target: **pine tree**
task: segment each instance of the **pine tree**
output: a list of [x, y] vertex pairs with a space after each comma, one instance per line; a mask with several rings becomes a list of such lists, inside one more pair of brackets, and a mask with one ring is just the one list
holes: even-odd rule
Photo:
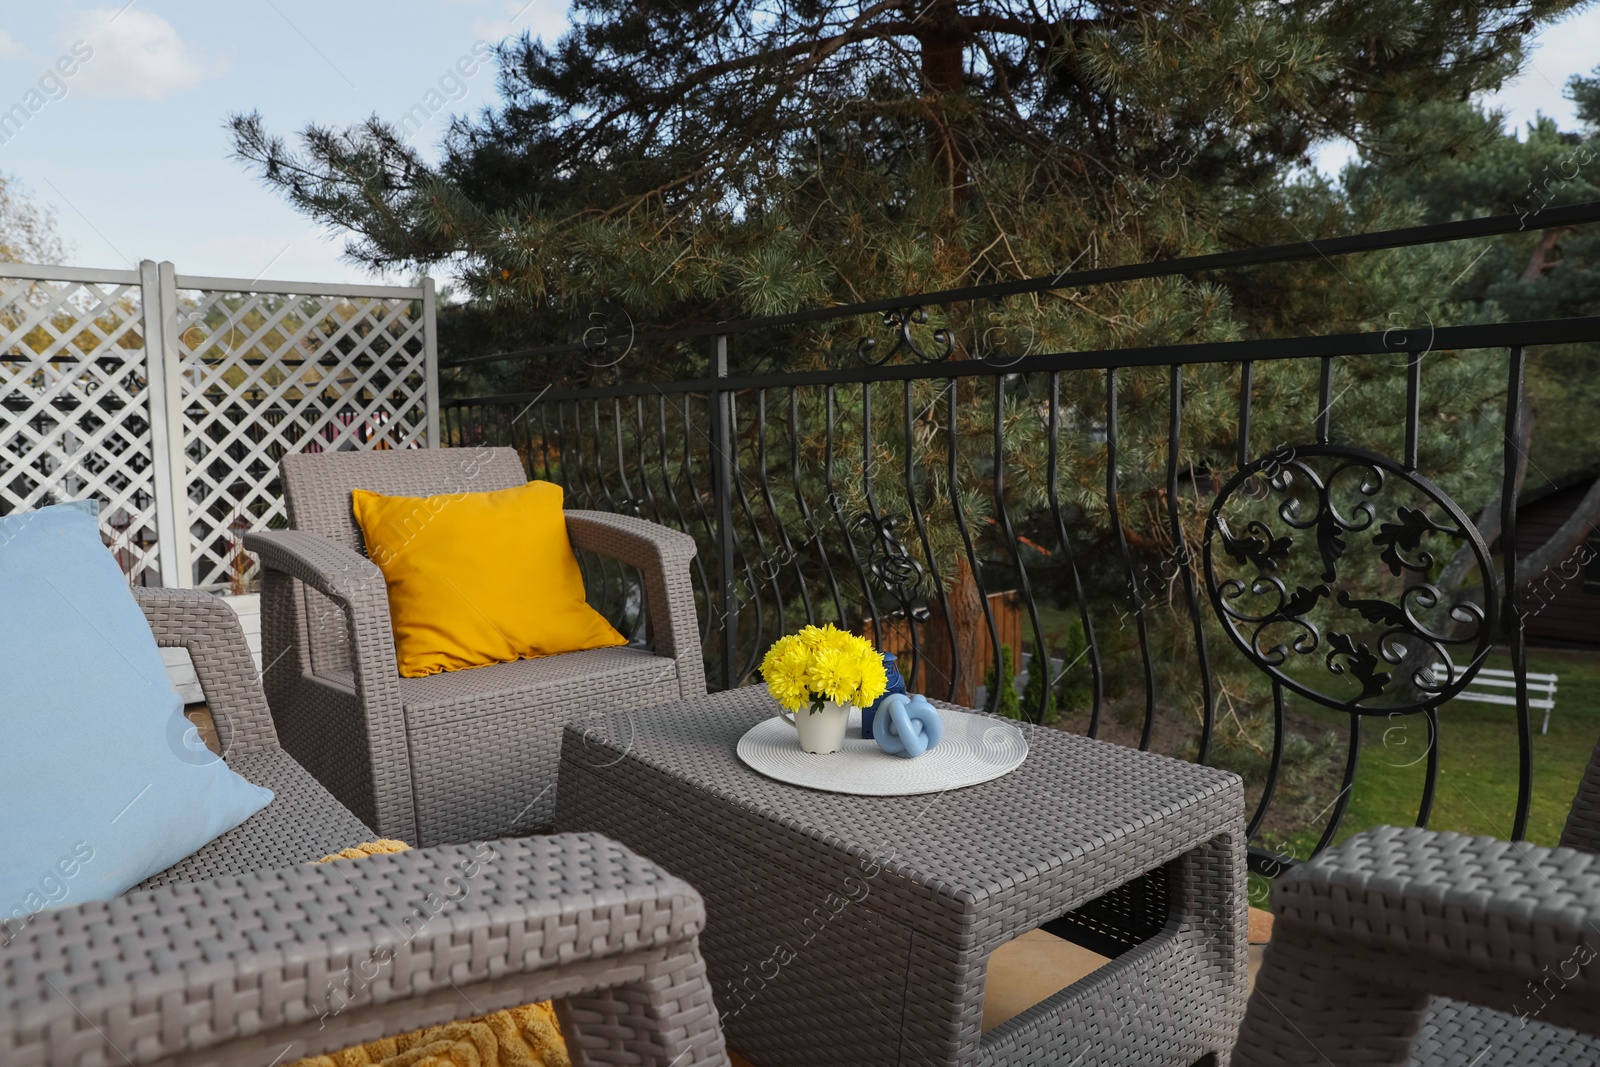
[[[704, 323], [879, 297], [1414, 223], [1431, 211], [1411, 186], [1327, 182], [1307, 173], [1308, 153], [1324, 139], [1345, 136], [1426, 172], [1482, 131], [1429, 120], [1516, 70], [1530, 32], [1574, 4], [1403, 0], [1313, 5], [1133, 1], [1116, 8], [1018, 0], [645, 2], [583, 0], [560, 42], [509, 41], [499, 49], [504, 104], [454, 123], [436, 165], [381, 118], [344, 130], [308, 126], [293, 148], [254, 114], [234, 117], [236, 151], [305, 214], [349, 233], [354, 259], [390, 270], [450, 262], [471, 300], [442, 318], [443, 347], [462, 356], [577, 338], [595, 321], [631, 329]], [[782, 593], [750, 607], [772, 622], [805, 578], [822, 616], [856, 626], [867, 609], [850, 591], [830, 599], [811, 544], [842, 560], [846, 525], [869, 511], [865, 476], [913, 456], [929, 546], [907, 535], [905, 549], [950, 591], [958, 645], [972, 656], [990, 641], [953, 513], [959, 506], [975, 534], [980, 570], [1014, 573], [1020, 548], [999, 538], [989, 456], [998, 437], [1008, 462], [1004, 502], [1021, 536], [1056, 547], [1045, 497], [1045, 383], [1008, 383], [998, 414], [979, 387], [914, 383], [908, 433], [899, 390], [877, 389], [871, 441], [850, 396], [833, 413], [814, 391], [798, 400], [798, 432], [762, 438], [774, 482], [785, 482], [793, 459], [811, 500], [829, 499], [843, 518], [807, 523], [786, 498], [738, 519], [776, 544], [779, 530], [805, 531]], [[947, 330], [954, 358], [1364, 330], [1472, 318], [1479, 296], [1451, 287], [1477, 250], [1426, 246], [1326, 264], [1314, 262], [928, 309], [919, 342]], [[1159, 569], [1179, 553], [1165, 512], [1166, 370], [1143, 367], [1121, 373], [1120, 501], [1161, 652], [1159, 692], [1192, 692], [1194, 670], [1178, 576]], [[1472, 510], [1493, 494], [1501, 374], [1493, 353], [1429, 353], [1421, 467]], [[1126, 579], [1110, 536], [1104, 486], [1103, 377], [1063, 375], [1061, 500], [1091, 602], [1127, 609]], [[1183, 462], [1193, 476], [1177, 505], [1184, 538], [1196, 545], [1205, 518], [1201, 473], [1231, 469], [1237, 447], [1237, 371], [1201, 364], [1185, 369]], [[601, 373], [638, 380], [703, 374], [703, 347], [662, 344], [598, 372], [582, 356], [456, 372], [455, 387], [474, 392], [537, 390], [555, 379], [583, 384]], [[1342, 359], [1333, 439], [1395, 456], [1402, 446], [1405, 394], [1394, 360]], [[853, 320], [741, 338], [733, 353], [735, 372], [854, 365], [864, 325]], [[1306, 440], [1317, 409], [1314, 366], [1262, 363], [1255, 381], [1254, 453]], [[1259, 747], [1261, 679], [1218, 665], [1219, 683], [1239, 698], [1214, 751], [1243, 765]], [[1133, 674], [1114, 613], [1098, 631], [1112, 691]], [[1041, 598], [1066, 601], [1060, 550], [1029, 563]], [[904, 518], [912, 502], [898, 477], [873, 482], [877, 514]], [[711, 484], [694, 459], [667, 461], [673, 484]], [[764, 432], [742, 396], [741, 463]], [[821, 473], [830, 458], [840, 469], [824, 493]], [[946, 679], [961, 653], [945, 649]], [[1211, 648], [1226, 645], [1209, 620]]]
[[[1462, 99], [1513, 72], [1533, 26], [1570, 8], [1573, 0], [1390, 0], [1312, 5], [1138, 1], [1106, 9], [1055, 0], [882, 0], [720, 0], [669, 4], [579, 0], [572, 29], [552, 46], [523, 37], [500, 46], [502, 106], [452, 124], [440, 163], [430, 163], [396, 126], [377, 118], [346, 130], [308, 126], [295, 152], [254, 114], [234, 117], [237, 151], [304, 213], [351, 234], [352, 257], [391, 270], [450, 261], [475, 301], [454, 321], [451, 343], [477, 346], [546, 341], [582, 332], [597, 310], [621, 309], [634, 327], [711, 321], [1057, 271], [1073, 264], [1131, 262], [1358, 228], [1381, 218], [1355, 216], [1328, 191], [1295, 176], [1317, 141], [1387, 128], [1430, 101]], [[1055, 297], [957, 323], [966, 352], [1008, 329], [1042, 346], [1094, 347], [1228, 336], [1237, 325], [1340, 328], [1357, 300], [1304, 300], [1306, 272], [1293, 270], [1209, 284], [1173, 281]], [[750, 358], [785, 362], [820, 345], [775, 342]], [[540, 387], [551, 372], [583, 366], [519, 368]], [[637, 355], [669, 364], [682, 353]]]

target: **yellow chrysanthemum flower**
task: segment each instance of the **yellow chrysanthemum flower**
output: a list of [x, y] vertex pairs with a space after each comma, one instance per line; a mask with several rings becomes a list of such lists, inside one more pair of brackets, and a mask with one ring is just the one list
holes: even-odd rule
[[762, 659], [762, 675], [774, 699], [790, 710], [827, 700], [840, 704], [864, 706], [876, 700], [887, 689], [887, 677], [881, 656], [865, 638], [828, 624], [820, 627], [810, 626], [777, 640]]

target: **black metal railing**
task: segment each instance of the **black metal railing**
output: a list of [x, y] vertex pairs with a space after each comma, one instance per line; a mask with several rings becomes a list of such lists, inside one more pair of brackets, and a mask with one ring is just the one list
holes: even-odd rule
[[[444, 437], [453, 445], [513, 445], [533, 475], [562, 483], [570, 506], [631, 513], [693, 533], [701, 547], [692, 572], [712, 686], [750, 682], [766, 646], [801, 623], [829, 621], [872, 635], [923, 692], [1006, 712], [1023, 666], [1020, 717], [1241, 770], [1249, 784], [1253, 868], [1267, 874], [1330, 843], [1341, 828], [1361, 760], [1363, 720], [1376, 718], [1419, 754], [1415, 821], [1428, 823], [1439, 781], [1440, 710], [1502, 646], [1517, 677], [1514, 721], [1505, 724], [1519, 757], [1512, 837], [1526, 835], [1533, 787], [1521, 585], [1514, 545], [1521, 474], [1523, 377], [1530, 348], [1600, 342], [1600, 317], [1018, 355], [965, 334], [951, 308], [1091, 286], [1514, 234], [1527, 217], [1504, 216], [1286, 246], [1105, 269], [631, 337], [706, 361], [704, 376], [446, 400]], [[820, 336], [845, 355], [827, 369], [734, 374], [729, 349], [763, 353]], [[591, 596], [631, 632], [643, 632], [640, 586], [621, 567], [585, 559]], [[454, 361], [458, 366], [603, 349], [605, 337]], [[1539, 228], [1600, 221], [1600, 203], [1542, 211]], [[1487, 515], [1499, 536], [1479, 534]]]

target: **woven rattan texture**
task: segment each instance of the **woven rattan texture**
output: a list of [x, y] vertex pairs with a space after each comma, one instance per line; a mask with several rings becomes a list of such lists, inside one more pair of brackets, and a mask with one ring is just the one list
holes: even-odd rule
[[1530, 1018], [1525, 1018], [1443, 998], [1435, 998], [1429, 1005], [1407, 1062], [1422, 1067], [1575, 1067], [1593, 1067], [1600, 1062], [1600, 1040]]
[[384, 835], [430, 844], [504, 835], [548, 826], [552, 818], [561, 726], [570, 719], [703, 695], [704, 675], [689, 568], [695, 548], [690, 536], [631, 517], [579, 511], [567, 513], [573, 546], [604, 554], [640, 569], [657, 650], [611, 649], [484, 667], [418, 679], [399, 678], [382, 576], [367, 559], [349, 501], [352, 488], [415, 496], [508, 488], [526, 480], [513, 449], [475, 449], [286, 455], [282, 471], [293, 531], [251, 534], [246, 542], [263, 563], [263, 646], [266, 688], [283, 745], [344, 803]]
[[727, 1063], [697, 935], [704, 922], [704, 904], [692, 888], [615, 843], [593, 835], [494, 842], [311, 866], [305, 862], [370, 837], [370, 831], [273, 742], [272, 726], [235, 616], [211, 596], [182, 591], [140, 590], [137, 595], [159, 643], [186, 645], [225, 739], [230, 767], [277, 792], [269, 807], [123, 898], [39, 912], [0, 937], [0, 1063], [10, 1067], [98, 1067], [109, 1063], [264, 1067], [423, 1026], [556, 997], [577, 1062], [678, 1067]]
[[[387, 593], [381, 570], [352, 549], [298, 530], [246, 534], [245, 544], [261, 559], [263, 578], [262, 611], [263, 684], [283, 746], [346, 806], [383, 835], [409, 841], [417, 839], [411, 775], [399, 698], [399, 677], [388, 614]], [[310, 634], [321, 624], [310, 617], [318, 611], [345, 629], [352, 655], [345, 685], [331, 685], [313, 675]], [[309, 607], [295, 588], [298, 583], [326, 598]]]
[[374, 833], [342, 805], [296, 761], [282, 750], [229, 753], [228, 766], [251, 782], [274, 790], [274, 800], [245, 822], [223, 834], [177, 864], [145, 881], [139, 888], [150, 888], [309, 862], [373, 838]]
[[[1193, 1063], [1208, 1052], [1226, 1054], [1243, 1011], [1245, 961], [1242, 787], [1231, 774], [1049, 730], [1033, 732], [1029, 760], [1007, 777], [964, 790], [919, 797], [847, 797], [786, 786], [749, 771], [733, 753], [738, 737], [775, 707], [763, 689], [751, 687], [678, 705], [573, 724], [566, 729], [556, 819], [558, 829], [598, 829], [661, 861], [706, 892], [711, 920], [702, 942], [730, 1040], [764, 1067], [814, 1063], [887, 1064], [1047, 1063], [1082, 1041], [1109, 1062]], [[1177, 912], [1159, 937], [1121, 959], [1108, 980], [1096, 975], [981, 1039], [982, 994], [988, 954], [998, 945], [1177, 857], [1182, 857]], [[1138, 1011], [1130, 1007], [1135, 989], [1150, 998]]]
[[226, 753], [241, 753], [278, 749], [279, 741], [257, 677], [257, 672], [236, 614], [216, 596], [197, 590], [139, 589], [133, 591], [159, 646], [187, 648], [206, 698], [219, 742]]
[[1597, 742], [1566, 821], [1560, 843], [1563, 847], [1576, 848], [1591, 852], [1600, 852], [1600, 742]]
[[[1240, 1040], [1237, 1064], [1457, 1064], [1488, 1051], [1482, 1063], [1600, 1063], [1600, 974], [1589, 964], [1600, 950], [1600, 859], [1592, 853], [1405, 828], [1382, 827], [1357, 836], [1281, 878], [1274, 890], [1275, 926]], [[1429, 1006], [1430, 994], [1462, 1003]], [[1550, 1033], [1551, 1027], [1573, 1028], [1585, 1035]], [[1463, 1042], [1472, 1042], [1478, 1050], [1462, 1059]], [[1429, 1035], [1412, 1048], [1413, 1038], [1426, 1026]], [[1524, 1029], [1523, 1019], [1549, 1025]]]
[[291, 1060], [411, 1026], [551, 996], [567, 997], [564, 1014], [576, 1026], [568, 1040], [591, 1051], [590, 1063], [722, 1064], [724, 1051], [695, 939], [704, 922], [704, 906], [692, 887], [598, 835], [566, 835], [442, 848], [270, 871], [133, 893], [115, 900], [42, 913], [0, 957], [0, 1062], [16, 1067], [50, 1063], [256, 1063]]
[[535, 660], [493, 665], [422, 679], [401, 679], [414, 779], [429, 784], [417, 794], [418, 828], [426, 841], [470, 840], [483, 824], [501, 826], [509, 834], [549, 826], [553, 820], [561, 732], [565, 723], [607, 710], [654, 705], [678, 700], [680, 682], [672, 661], [639, 649], [605, 648]]

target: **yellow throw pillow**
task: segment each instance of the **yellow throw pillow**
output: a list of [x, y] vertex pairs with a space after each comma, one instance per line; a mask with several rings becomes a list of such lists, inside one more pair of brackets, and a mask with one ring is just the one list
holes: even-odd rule
[[414, 677], [489, 664], [624, 644], [626, 640], [586, 602], [581, 574], [567, 535], [561, 487], [535, 480], [517, 488], [481, 493], [462, 492], [422, 498], [386, 496], [365, 490], [354, 489], [352, 503], [370, 558], [384, 573], [400, 675]]

